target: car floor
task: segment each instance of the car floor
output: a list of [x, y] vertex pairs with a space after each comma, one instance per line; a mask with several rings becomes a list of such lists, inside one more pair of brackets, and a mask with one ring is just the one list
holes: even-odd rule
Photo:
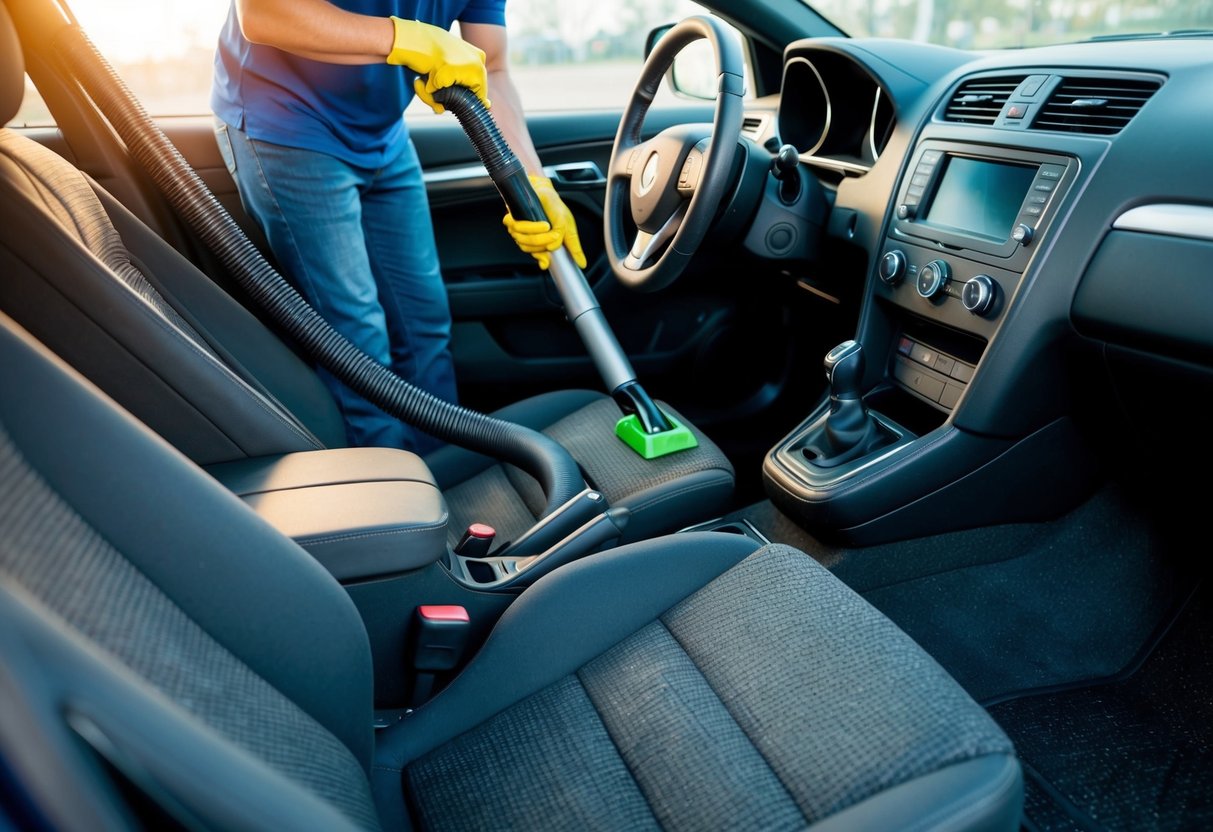
[[1012, 700], [990, 706], [989, 711], [1010, 735], [1024, 764], [1026, 779], [1025, 809], [1029, 828], [1043, 830], [1133, 829], [1213, 829], [1213, 650], [1213, 600], [1207, 590], [1201, 590], [1139, 667], [1134, 667], [1120, 680]]
[[1002, 724], [1017, 746], [1027, 774], [1026, 827], [1038, 829], [1209, 828], [1213, 823], [1213, 712], [1213, 599], [1192, 593], [1203, 571], [1184, 541], [1203, 539], [1186, 533], [1180, 518], [1197, 516], [1176, 505], [1143, 511], [1143, 496], [1113, 482], [1061, 519], [984, 528], [862, 548], [833, 547], [816, 539], [766, 501], [733, 513], [729, 519], [746, 518], [771, 540], [797, 546], [823, 563], [919, 642]]

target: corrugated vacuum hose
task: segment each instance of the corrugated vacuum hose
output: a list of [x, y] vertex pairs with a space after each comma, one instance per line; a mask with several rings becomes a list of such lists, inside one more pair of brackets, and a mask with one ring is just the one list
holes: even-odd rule
[[[123, 140], [132, 156], [144, 167], [172, 206], [234, 276], [242, 288], [315, 362], [384, 411], [440, 439], [512, 464], [537, 478], [546, 499], [544, 518], [578, 496], [586, 487], [577, 463], [561, 445], [537, 431], [448, 403], [412, 385], [361, 351], [326, 322], [280, 274], [271, 266], [152, 119], [80, 27], [67, 24], [54, 38], [55, 49], [74, 77]], [[539, 204], [524, 174], [525, 192], [517, 197]]]

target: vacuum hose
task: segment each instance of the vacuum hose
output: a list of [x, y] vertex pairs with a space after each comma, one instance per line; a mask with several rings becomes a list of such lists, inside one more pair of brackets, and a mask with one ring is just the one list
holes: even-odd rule
[[461, 86], [454, 86], [436, 90], [433, 98], [454, 114], [470, 140], [479, 158], [484, 165], [512, 216], [517, 220], [546, 222], [548, 218], [528, 178], [525, 168], [503, 137], [488, 110], [471, 90]]
[[[144, 109], [80, 27], [66, 26], [54, 41], [61, 58], [177, 212], [229, 269], [246, 293], [322, 367], [382, 410], [440, 439], [512, 463], [537, 479], [548, 501], [542, 517], [550, 515], [586, 488], [577, 464], [564, 447], [537, 431], [448, 403], [408, 383], [357, 348], [331, 326], [269, 264]], [[543, 219], [542, 210], [524, 173], [501, 192], [519, 204], [515, 216], [525, 216], [527, 195]], [[503, 140], [498, 151], [513, 156]]]

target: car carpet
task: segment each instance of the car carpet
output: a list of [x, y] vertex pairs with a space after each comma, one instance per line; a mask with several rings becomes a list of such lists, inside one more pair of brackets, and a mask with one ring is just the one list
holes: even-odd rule
[[1206, 588], [1190, 603], [1161, 642], [1136, 671], [1117, 681], [1016, 699], [988, 707], [1013, 740], [1026, 770], [1026, 826], [1037, 830], [1144, 829], [1213, 829], [1213, 650], [1213, 598]]
[[763, 504], [738, 511], [775, 542], [788, 542], [810, 553], [898, 624], [945, 667], [979, 702], [1029, 689], [1105, 677], [1118, 672], [1129, 663], [1182, 596], [1187, 572], [1172, 555], [1179, 548], [1169, 524], [1140, 509], [1138, 501], [1113, 484], [1059, 520], [982, 528], [869, 547], [846, 549], [821, 543]]

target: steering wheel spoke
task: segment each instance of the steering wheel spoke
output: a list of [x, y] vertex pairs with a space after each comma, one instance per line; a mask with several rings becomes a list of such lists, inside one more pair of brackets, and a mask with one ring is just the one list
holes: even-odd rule
[[638, 271], [644, 268], [646, 263], [667, 243], [675, 236], [686, 215], [689, 203], [684, 201], [655, 233], [650, 233], [641, 229], [638, 232], [628, 255], [623, 261], [623, 266], [629, 270]]
[[629, 149], [622, 149], [613, 155], [608, 173], [609, 178], [616, 179], [630, 179], [637, 171], [637, 165], [642, 164], [647, 155], [646, 150], [648, 143], [642, 142]]

